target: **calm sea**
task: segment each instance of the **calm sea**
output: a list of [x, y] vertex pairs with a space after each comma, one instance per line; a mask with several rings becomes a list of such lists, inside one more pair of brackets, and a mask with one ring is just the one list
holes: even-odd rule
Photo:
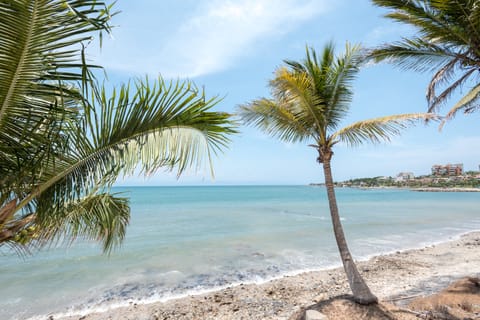
[[[340, 265], [331, 227], [325, 189], [321, 187], [299, 186], [223, 186], [219, 187], [144, 187], [116, 188], [115, 192], [126, 192], [131, 198], [131, 222], [123, 246], [109, 256], [102, 255], [100, 246], [92, 243], [78, 242], [68, 248], [47, 249], [25, 258], [3, 251], [0, 256], [0, 319], [43, 319], [50, 313], [81, 314], [87, 311], [129, 304], [157, 301], [240, 283], [260, 282], [279, 276]], [[400, 190], [361, 190], [344, 188], [337, 191], [340, 212], [352, 253], [358, 259], [396, 250], [423, 246], [448, 239], [469, 231], [480, 229], [480, 193], [429, 193]]]

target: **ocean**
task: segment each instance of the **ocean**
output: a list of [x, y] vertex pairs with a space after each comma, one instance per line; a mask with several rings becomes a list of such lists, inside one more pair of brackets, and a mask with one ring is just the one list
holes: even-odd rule
[[[340, 266], [341, 262], [335, 244], [324, 187], [302, 186], [219, 186], [183, 187], [144, 187], [114, 188], [114, 192], [123, 192], [131, 198], [131, 221], [124, 244], [109, 256], [103, 255], [98, 244], [79, 240], [69, 247], [48, 248], [23, 258], [5, 250], [0, 252], [0, 319], [46, 319], [49, 314], [83, 315], [88, 312], [134, 303], [161, 301], [190, 294], [203, 292], [241, 283], [263, 282], [275, 278], [307, 271]], [[366, 259], [372, 256], [399, 250], [421, 247], [454, 238], [467, 232], [480, 229], [480, 193], [434, 193], [384, 189], [366, 190], [339, 188], [336, 193], [344, 228], [352, 253], [356, 259]]]

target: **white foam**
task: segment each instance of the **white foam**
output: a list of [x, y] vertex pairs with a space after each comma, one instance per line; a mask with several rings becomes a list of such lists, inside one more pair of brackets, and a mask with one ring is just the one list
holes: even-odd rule
[[226, 285], [207, 288], [199, 287], [177, 294], [162, 294], [161, 296], [157, 294], [151, 296], [151, 297], [139, 299], [129, 299], [124, 301], [104, 303], [100, 305], [93, 306], [73, 307], [64, 312], [52, 313], [45, 315], [34, 316], [26, 319], [27, 320], [48, 320], [52, 315], [54, 319], [68, 317], [80, 317], [95, 313], [101, 313], [116, 309], [130, 306], [134, 304], [141, 305], [146, 305], [156, 303], [161, 303], [192, 296], [206, 294], [237, 286], [253, 284], [259, 285], [271, 281], [287, 277], [295, 276], [303, 273], [330, 269], [340, 267], [340, 263], [336, 264], [332, 264], [319, 268], [308, 268], [280, 273], [277, 275], [262, 277], [258, 276], [254, 276], [250, 279], [245, 281], [237, 281]]
[[[333, 263], [321, 267], [313, 268], [305, 268], [286, 272], [282, 272], [276, 275], [262, 277], [258, 276], [254, 276], [250, 279], [245, 281], [237, 281], [226, 285], [211, 287], [212, 288], [197, 287], [178, 294], [162, 294], [161, 296], [157, 294], [147, 298], [137, 299], [130, 299], [123, 301], [106, 303], [94, 306], [74, 307], [70, 308], [65, 312], [53, 313], [45, 315], [40, 315], [27, 318], [27, 320], [47, 320], [51, 315], [55, 318], [70, 317], [81, 317], [93, 313], [103, 313], [114, 309], [131, 306], [133, 304], [144, 305], [184, 298], [189, 296], [206, 294], [232, 287], [251, 284], [262, 284], [270, 281], [293, 276], [308, 272], [319, 271], [336, 268], [341, 266], [340, 260], [338, 263]], [[410, 250], [417, 249], [459, 239], [466, 234], [473, 232], [480, 232], [480, 230], [470, 230], [464, 232], [446, 235], [439, 240], [433, 241], [425, 241], [417, 245], [400, 249], [388, 250], [365, 255], [358, 257], [357, 261], [366, 261], [373, 257], [391, 254], [399, 251], [402, 252]], [[172, 270], [171, 273], [176, 273], [180, 271]]]

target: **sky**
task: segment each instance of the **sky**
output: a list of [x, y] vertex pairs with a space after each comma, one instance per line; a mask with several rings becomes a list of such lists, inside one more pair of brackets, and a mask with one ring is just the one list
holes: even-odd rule
[[[320, 51], [327, 42], [334, 41], [338, 52], [343, 51], [346, 41], [370, 47], [397, 40], [402, 36], [412, 34], [412, 29], [383, 17], [385, 10], [375, 7], [367, 0], [182, 0], [144, 0], [132, 1], [120, 0], [114, 7], [121, 12], [113, 17], [112, 23], [115, 27], [111, 36], [104, 37], [101, 49], [89, 48], [89, 59], [104, 66], [108, 79], [107, 85], [114, 86], [145, 75], [155, 79], [159, 75], [166, 79], [189, 79], [205, 89], [206, 95], [224, 97], [214, 109], [233, 113], [238, 105], [247, 103], [257, 98], [270, 96], [268, 82], [284, 59], [299, 60], [304, 58], [306, 45]], [[336, 146], [332, 164], [334, 180], [341, 181], [353, 178], [380, 176], [395, 176], [400, 172], [409, 171], [417, 175], [428, 174], [433, 164], [463, 163], [466, 170], [477, 170], [480, 163], [480, 134], [477, 129], [478, 113], [467, 115], [459, 115], [439, 132], [436, 124], [418, 126], [407, 130], [388, 144], [368, 145], [352, 148], [340, 144]], [[322, 168], [316, 161], [316, 151], [305, 144], [286, 144], [266, 135], [257, 129], [242, 125], [227, 149], [213, 159], [215, 175], [213, 179], [207, 169], [197, 172], [187, 172], [178, 180], [174, 174], [161, 171], [150, 177], [131, 176], [120, 179], [116, 185], [298, 185], [324, 182]], [[425, 91], [431, 75], [402, 70], [388, 64], [364, 66], [354, 84], [354, 94], [350, 116], [345, 119], [345, 125], [359, 120], [394, 114], [426, 111]]]

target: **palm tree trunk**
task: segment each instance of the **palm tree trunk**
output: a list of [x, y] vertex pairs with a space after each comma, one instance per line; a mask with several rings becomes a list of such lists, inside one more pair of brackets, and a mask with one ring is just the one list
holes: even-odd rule
[[334, 233], [341, 258], [355, 302], [366, 305], [377, 303], [378, 301], [377, 297], [372, 294], [366, 283], [360, 274], [350, 253], [340, 220], [336, 199], [330, 164], [330, 160], [325, 160], [324, 158], [323, 165], [324, 173], [325, 177], [325, 181]]

